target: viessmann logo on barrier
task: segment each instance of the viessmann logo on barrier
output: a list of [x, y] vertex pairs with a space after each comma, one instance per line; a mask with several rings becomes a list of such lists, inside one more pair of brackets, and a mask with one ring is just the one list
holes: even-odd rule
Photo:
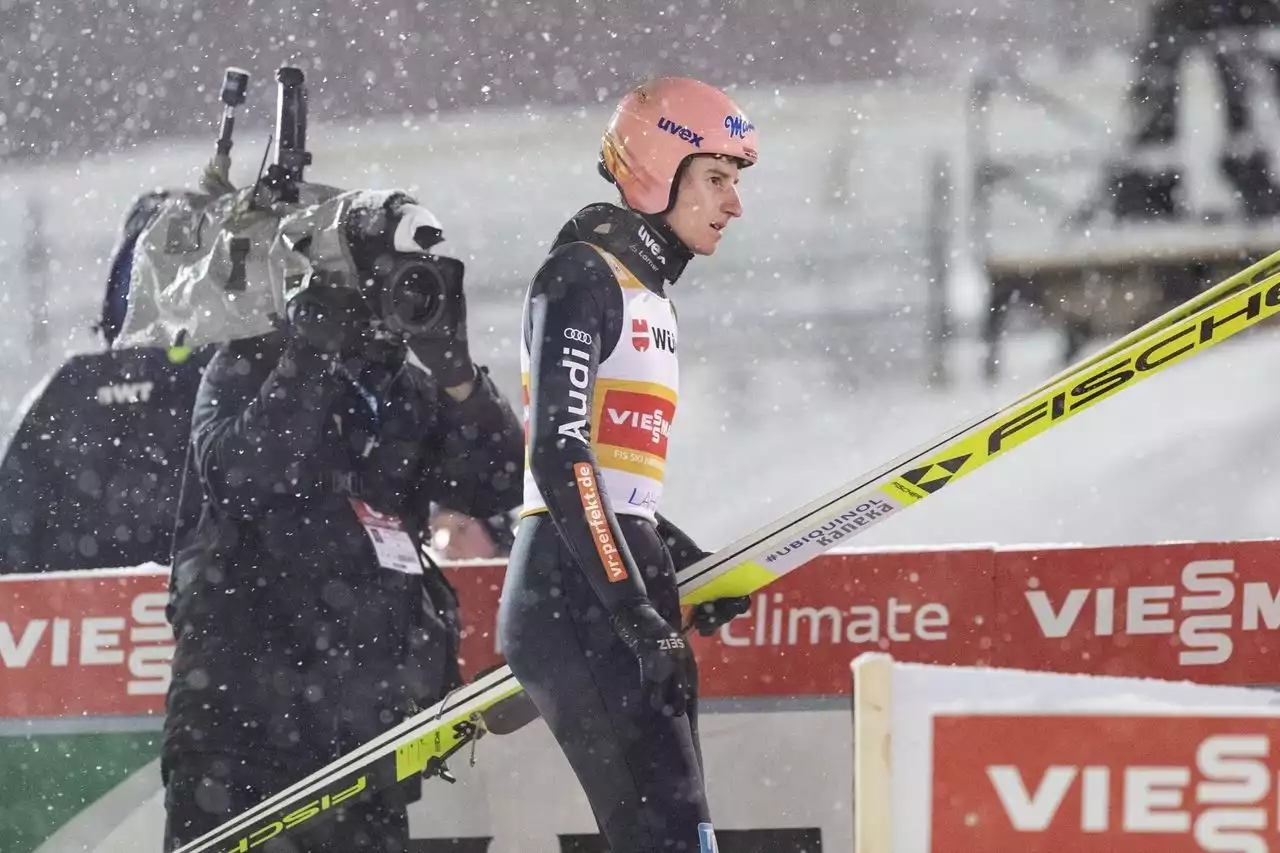
[[0, 589], [0, 717], [45, 717], [87, 714], [142, 714], [160, 710], [168, 683], [173, 639], [165, 618], [166, 578], [150, 572], [89, 578], [61, 577], [37, 580], [5, 580]]
[[1068, 850], [1105, 850], [1114, 853], [1266, 853], [1280, 848], [1280, 716], [1190, 716], [1115, 714], [942, 714], [934, 718], [931, 853], [1047, 853]]
[[[173, 652], [173, 633], [165, 618], [168, 572], [162, 569], [148, 570], [112, 570], [94, 574], [46, 576], [0, 576], [0, 718], [162, 714]], [[462, 651], [468, 674], [498, 662], [492, 630], [504, 566], [499, 563], [449, 570], [469, 620]]]
[[1075, 548], [1001, 551], [997, 557], [996, 583], [1000, 636], [1029, 640], [1010, 648], [1001, 665], [1031, 669], [1077, 669], [1083, 659], [1088, 671], [1139, 676], [1186, 678], [1204, 683], [1277, 683], [1273, 669], [1280, 640], [1280, 543], [1268, 541], [1221, 544], [1175, 544], [1113, 548]]

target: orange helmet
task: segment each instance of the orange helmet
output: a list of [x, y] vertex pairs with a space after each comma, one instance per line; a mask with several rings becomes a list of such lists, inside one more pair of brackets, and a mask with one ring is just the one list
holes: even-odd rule
[[755, 127], [724, 91], [690, 78], [661, 78], [636, 87], [621, 100], [603, 136], [600, 160], [601, 173], [618, 186], [627, 205], [638, 212], [657, 215], [671, 207], [673, 183], [681, 166], [688, 157], [702, 153], [736, 158], [744, 168], [757, 162]]

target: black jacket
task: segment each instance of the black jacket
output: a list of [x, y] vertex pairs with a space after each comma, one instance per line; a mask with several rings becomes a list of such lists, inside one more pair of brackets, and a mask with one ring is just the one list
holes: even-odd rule
[[[195, 668], [216, 668], [226, 642], [257, 644], [260, 652], [307, 653], [323, 635], [326, 643], [342, 643], [357, 619], [374, 635], [410, 633], [422, 617], [423, 581], [436, 614], [445, 617], [455, 603], [442, 575], [429, 566], [421, 578], [380, 567], [373, 545], [350, 503], [356, 497], [376, 511], [398, 515], [415, 542], [426, 526], [432, 501], [482, 519], [517, 506], [522, 466], [521, 426], [511, 407], [482, 370], [472, 395], [460, 404], [439, 390], [425, 373], [397, 359], [366, 376], [362, 386], [331, 372], [316, 351], [275, 334], [223, 345], [207, 367], [194, 407], [191, 446], [204, 504], [198, 526], [176, 552], [171, 578], [169, 616], [180, 641], [175, 656], [175, 689], [180, 691], [183, 672]], [[365, 394], [380, 402], [376, 421]]]
[[180, 361], [161, 348], [140, 348], [72, 356], [33, 395], [0, 461], [0, 572], [37, 572], [135, 566], [147, 562], [168, 564], [195, 394], [212, 348], [201, 350]]

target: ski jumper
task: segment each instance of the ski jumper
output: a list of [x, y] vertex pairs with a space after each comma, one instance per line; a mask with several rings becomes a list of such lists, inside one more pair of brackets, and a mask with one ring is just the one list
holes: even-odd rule
[[[526, 460], [524, 505], [503, 588], [499, 617], [502, 648], [508, 663], [555, 736], [581, 784], [613, 853], [698, 850], [700, 826], [710, 832], [697, 731], [696, 695], [691, 695], [686, 713], [677, 717], [645, 700], [636, 657], [611, 626], [610, 614], [627, 602], [647, 600], [672, 627], [681, 624], [676, 569], [701, 554], [696, 545], [659, 515], [668, 438], [678, 399], [677, 318], [665, 290], [689, 259], [683, 248], [637, 214], [608, 205], [592, 205], [568, 222], [530, 287], [524, 309], [521, 356], [526, 409]], [[688, 679], [696, 686], [696, 670], [690, 657]]]

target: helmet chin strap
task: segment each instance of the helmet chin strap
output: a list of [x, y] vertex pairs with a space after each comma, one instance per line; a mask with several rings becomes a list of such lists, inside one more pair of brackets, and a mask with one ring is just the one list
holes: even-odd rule
[[603, 156], [597, 159], [597, 170], [600, 176], [604, 178], [608, 182], [616, 186], [616, 181], [607, 168]]
[[[685, 158], [680, 164], [673, 179], [667, 207], [661, 212], [654, 214], [643, 213], [632, 208], [619, 188], [619, 199], [622, 206], [640, 216], [678, 257], [686, 263], [695, 256], [689, 248], [676, 234], [667, 221], [666, 216], [674, 206], [679, 186], [692, 156]], [[607, 181], [617, 188], [617, 182], [607, 168], [603, 156], [597, 160], [597, 172]]]

